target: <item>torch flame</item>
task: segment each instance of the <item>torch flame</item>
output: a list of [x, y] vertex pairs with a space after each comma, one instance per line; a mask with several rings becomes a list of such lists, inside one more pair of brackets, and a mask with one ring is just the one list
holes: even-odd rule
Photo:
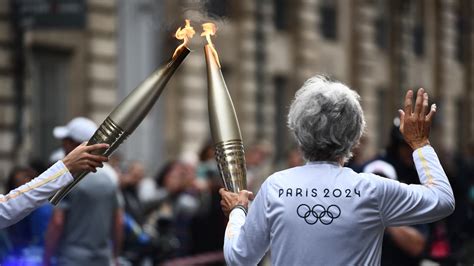
[[193, 28], [190, 24], [190, 20], [186, 18], [185, 23], [185, 27], [183, 28], [179, 27], [176, 32], [175, 35], [176, 39], [181, 40], [183, 40], [183, 43], [177, 47], [173, 55], [173, 57], [174, 59], [176, 55], [178, 50], [182, 47], [187, 45], [188, 41], [192, 38], [195, 33], [194, 29]]
[[216, 60], [219, 67], [221, 67], [218, 55], [216, 50], [213, 44], [210, 36], [214, 36], [216, 34], [217, 28], [215, 24], [208, 22], [210, 23], [206, 23], [202, 24], [203, 30], [203, 31], [201, 34], [201, 36], [205, 36], [208, 43]]

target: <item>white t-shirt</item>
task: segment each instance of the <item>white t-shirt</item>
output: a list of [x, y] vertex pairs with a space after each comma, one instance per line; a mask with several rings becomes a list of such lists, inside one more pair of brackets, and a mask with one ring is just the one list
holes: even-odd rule
[[454, 210], [454, 196], [447, 177], [432, 147], [426, 146], [413, 152], [414, 161], [422, 185], [409, 185], [375, 175], [364, 173], [359, 174], [333, 163], [323, 162], [310, 163], [273, 174], [265, 181], [251, 206], [247, 218], [242, 210], [236, 208], [231, 212], [225, 235], [224, 254], [228, 265], [256, 265], [270, 247], [272, 265], [373, 265], [380, 264], [383, 234], [385, 227], [432, 222], [447, 216]]

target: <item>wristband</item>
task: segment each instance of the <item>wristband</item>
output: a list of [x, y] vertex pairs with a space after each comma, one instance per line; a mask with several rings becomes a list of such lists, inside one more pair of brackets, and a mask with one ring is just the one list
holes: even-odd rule
[[242, 212], [243, 210], [246, 216], [248, 212], [248, 211], [246, 207], [240, 204], [236, 205], [231, 209], [231, 213], [234, 209], [238, 209], [237, 208], [242, 210]]

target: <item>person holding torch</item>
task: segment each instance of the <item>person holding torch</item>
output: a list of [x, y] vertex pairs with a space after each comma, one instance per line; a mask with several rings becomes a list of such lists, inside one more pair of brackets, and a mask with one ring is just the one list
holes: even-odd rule
[[418, 90], [413, 104], [413, 91], [406, 92], [404, 108], [400, 112], [400, 131], [413, 150], [413, 158], [421, 185], [409, 185], [368, 173], [357, 173], [342, 166], [351, 156], [351, 150], [357, 145], [365, 127], [365, 121], [358, 94], [345, 85], [322, 76], [315, 76], [306, 81], [301, 89], [297, 92], [289, 111], [288, 123], [308, 164], [275, 173], [265, 180], [247, 213], [249, 202], [254, 195], [244, 189], [239, 194], [220, 189], [222, 210], [229, 216], [224, 242], [224, 255], [228, 265], [256, 265], [270, 248], [272, 265], [380, 265], [383, 235], [385, 227], [427, 223], [442, 219], [454, 211], [455, 201], [449, 181], [429, 140], [430, 127], [437, 105], [428, 106], [428, 94], [422, 89]]
[[47, 170], [31, 181], [11, 191], [6, 195], [0, 195], [0, 228], [5, 228], [21, 220], [35, 209], [46, 203], [49, 197], [59, 189], [73, 181], [73, 174], [83, 171], [90, 171], [95, 172], [97, 167], [102, 167], [104, 162], [108, 161], [108, 157], [90, 154], [93, 152], [101, 149], [108, 148], [109, 144], [97, 144], [86, 147], [85, 143], [75, 148], [64, 159], [60, 160], [54, 164]]

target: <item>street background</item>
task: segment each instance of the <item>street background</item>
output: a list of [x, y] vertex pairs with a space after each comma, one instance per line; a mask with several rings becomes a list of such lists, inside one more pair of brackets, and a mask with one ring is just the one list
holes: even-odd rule
[[[250, 184], [255, 191], [270, 172], [302, 163], [285, 123], [288, 107], [295, 92], [307, 78], [319, 73], [329, 75], [359, 92], [367, 123], [365, 136], [352, 164], [361, 165], [383, 152], [389, 144], [394, 121], [407, 89], [425, 88], [438, 109], [432, 130], [432, 143], [438, 152], [456, 191], [458, 210], [453, 219], [445, 222], [442, 229], [432, 229], [423, 256], [436, 261], [466, 260], [472, 243], [468, 225], [472, 218], [474, 198], [474, 2], [470, 0], [243, 0], [179, 0], [29, 0], [7, 1], [0, 1], [0, 174], [5, 184], [14, 167], [25, 166], [38, 172], [51, 162], [52, 155], [62, 144], [52, 136], [52, 129], [78, 116], [89, 117], [99, 125], [120, 101], [154, 70], [166, 62], [180, 42], [172, 37], [177, 28], [184, 25], [184, 19], [190, 19], [196, 33], [189, 46], [193, 51], [186, 59], [171, 80], [150, 114], [114, 155], [112, 162], [122, 179], [122, 186], [140, 183], [142, 179], [153, 180], [170, 164], [177, 163], [185, 176], [182, 191], [192, 190], [193, 199], [202, 199], [202, 191], [212, 191], [221, 184], [215, 178], [207, 105], [207, 80], [203, 50], [205, 39], [199, 36], [202, 22], [214, 22], [219, 27], [213, 40], [220, 57], [224, 77], [235, 105], [246, 150]], [[441, 253], [431, 245], [441, 233], [444, 229], [447, 246]], [[166, 259], [200, 253], [190, 248]], [[135, 166], [139, 168], [139, 177], [131, 178]]]

